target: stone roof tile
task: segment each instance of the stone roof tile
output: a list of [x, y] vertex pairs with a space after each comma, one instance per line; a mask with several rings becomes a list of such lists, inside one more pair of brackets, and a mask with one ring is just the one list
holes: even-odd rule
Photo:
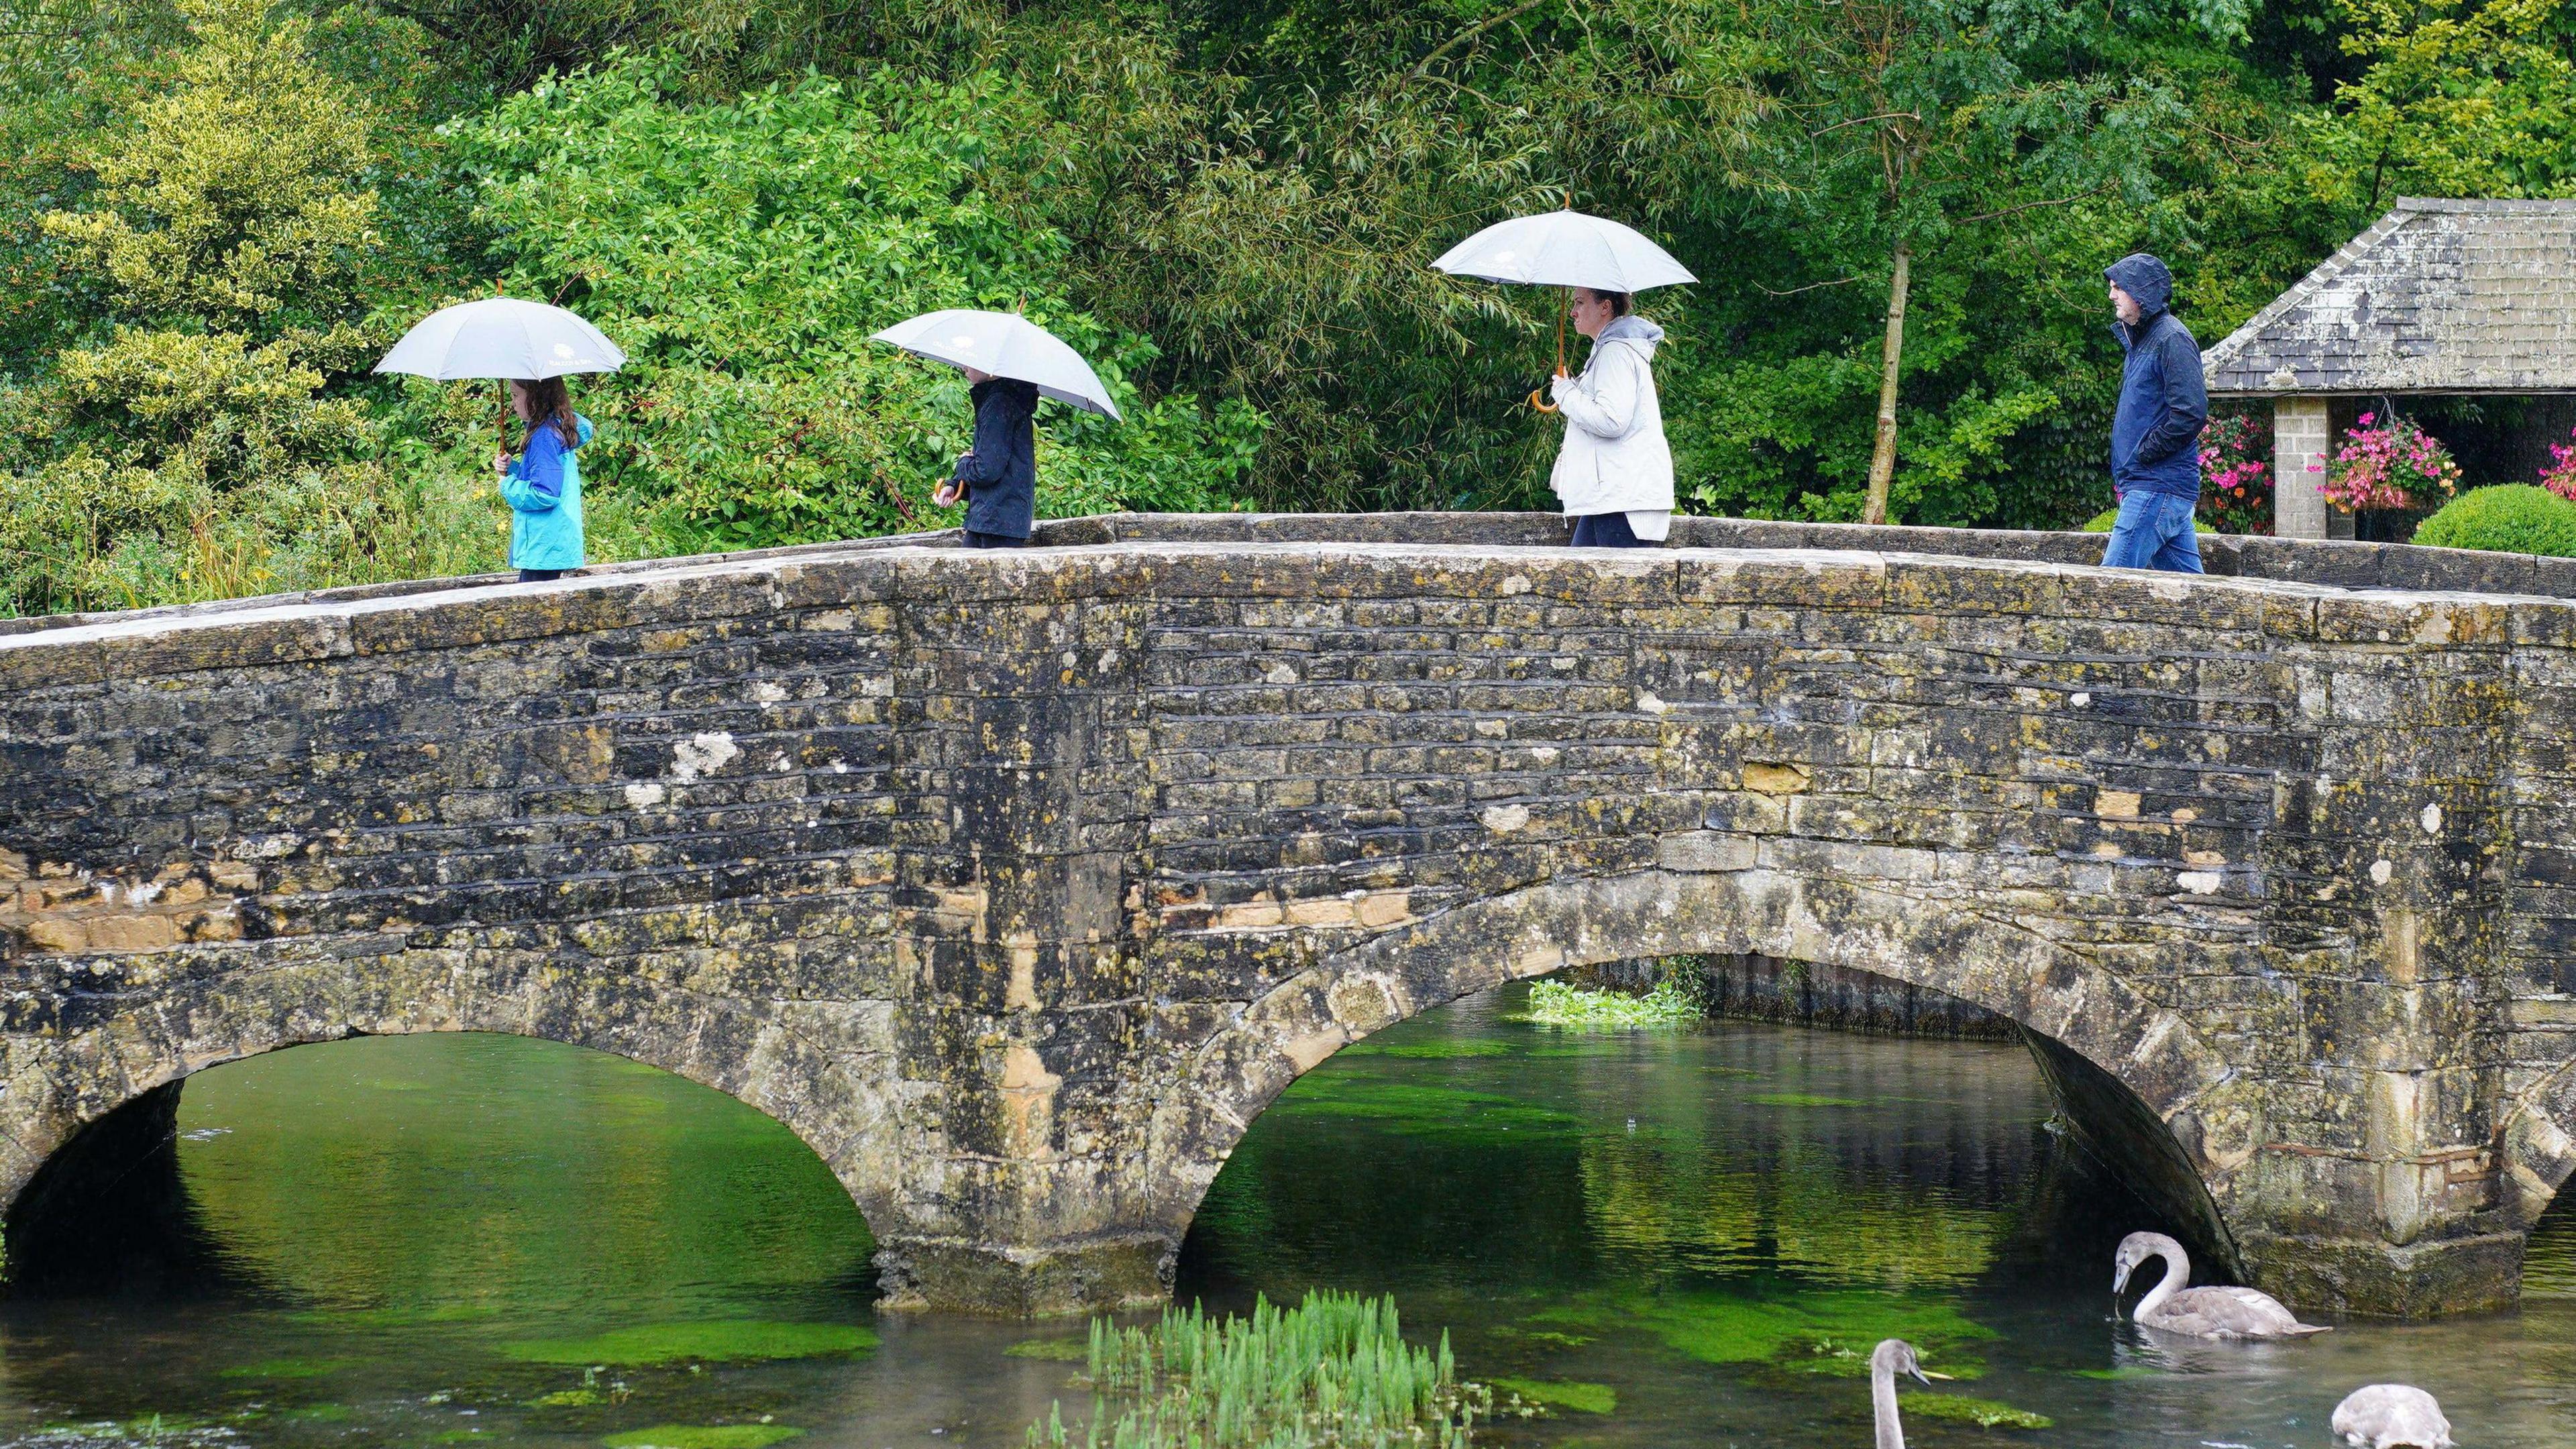
[[2544, 201], [2401, 198], [2394, 209], [2203, 356], [2210, 393], [2253, 397], [2323, 390], [2364, 393], [2576, 392], [2576, 200]]

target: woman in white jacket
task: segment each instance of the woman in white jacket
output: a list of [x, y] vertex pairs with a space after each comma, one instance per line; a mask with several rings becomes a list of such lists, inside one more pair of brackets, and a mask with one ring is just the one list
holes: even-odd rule
[[1651, 321], [1632, 315], [1630, 294], [1574, 288], [1570, 316], [1576, 331], [1594, 342], [1580, 376], [1556, 375], [1550, 393], [1566, 422], [1566, 436], [1550, 482], [1567, 516], [1576, 520], [1573, 544], [1584, 547], [1641, 547], [1667, 539], [1674, 502], [1674, 473], [1650, 365], [1664, 331]]

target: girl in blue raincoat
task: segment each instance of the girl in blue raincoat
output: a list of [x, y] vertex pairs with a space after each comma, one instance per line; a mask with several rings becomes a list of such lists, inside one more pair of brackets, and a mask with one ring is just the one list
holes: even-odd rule
[[509, 561], [524, 582], [554, 579], [582, 566], [584, 559], [583, 520], [577, 450], [592, 438], [592, 425], [573, 412], [564, 380], [559, 377], [509, 383], [513, 410], [528, 431], [524, 446], [514, 461], [505, 447], [494, 459], [501, 495], [513, 511]]

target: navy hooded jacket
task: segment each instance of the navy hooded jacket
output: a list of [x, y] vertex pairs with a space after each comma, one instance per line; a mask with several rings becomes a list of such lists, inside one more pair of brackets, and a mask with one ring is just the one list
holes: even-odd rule
[[2171, 272], [2155, 257], [2143, 253], [2126, 256], [2105, 270], [2105, 278], [2135, 299], [2142, 313], [2138, 325], [2113, 324], [2127, 355], [2112, 432], [2110, 462], [2115, 488], [2197, 498], [2202, 487], [2198, 442], [2207, 420], [2207, 398], [2199, 348], [2190, 331], [2169, 311], [2172, 288]]
[[969, 389], [975, 412], [972, 451], [960, 460], [952, 476], [967, 487], [968, 507], [963, 526], [976, 532], [1026, 540], [1033, 533], [1035, 465], [1033, 417], [1040, 396], [1034, 383], [995, 377]]

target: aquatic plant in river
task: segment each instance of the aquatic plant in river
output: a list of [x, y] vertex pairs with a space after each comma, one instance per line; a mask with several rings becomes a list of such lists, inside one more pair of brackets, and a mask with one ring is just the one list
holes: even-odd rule
[[[1088, 1375], [1100, 1399], [1079, 1438], [1063, 1422], [1060, 1405], [1027, 1432], [1030, 1449], [1390, 1449], [1396, 1445], [1467, 1449], [1475, 1420], [1491, 1412], [1490, 1390], [1458, 1380], [1445, 1331], [1436, 1352], [1405, 1343], [1393, 1299], [1310, 1292], [1299, 1306], [1288, 1310], [1258, 1299], [1250, 1317], [1212, 1317], [1197, 1307], [1167, 1309], [1153, 1327], [1120, 1328], [1104, 1318], [1093, 1321]], [[1109, 1400], [1128, 1401], [1112, 1420]]]
[[1696, 1020], [1703, 1015], [1702, 1009], [1684, 990], [1680, 982], [1668, 977], [1643, 996], [1579, 988], [1560, 982], [1541, 980], [1530, 984], [1525, 1019], [1542, 1025], [1631, 1027], [1667, 1025]]

